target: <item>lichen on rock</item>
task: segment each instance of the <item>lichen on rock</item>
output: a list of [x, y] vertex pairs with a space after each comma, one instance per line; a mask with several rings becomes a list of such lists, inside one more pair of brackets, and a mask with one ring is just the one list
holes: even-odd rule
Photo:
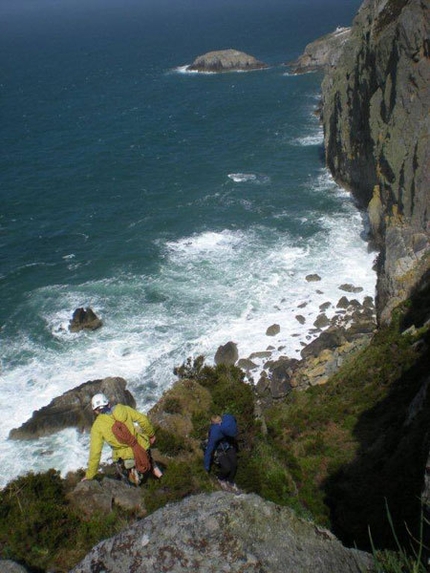
[[97, 545], [70, 573], [87, 573], [104, 570], [114, 573], [126, 571], [184, 573], [191, 570], [199, 572], [218, 573], [222, 562], [222, 570], [234, 573], [308, 573], [317, 567], [319, 573], [359, 573], [373, 570], [373, 559], [369, 554], [345, 547], [327, 530], [297, 517], [292, 510], [263, 500], [258, 496], [250, 494], [234, 495], [223, 491], [209, 495], [205, 494], [188, 497], [179, 503], [166, 506], [123, 531], [118, 535]]

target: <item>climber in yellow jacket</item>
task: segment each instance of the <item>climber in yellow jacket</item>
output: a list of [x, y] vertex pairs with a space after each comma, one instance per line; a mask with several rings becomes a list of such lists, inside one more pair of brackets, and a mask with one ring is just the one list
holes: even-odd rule
[[[83, 481], [93, 479], [98, 471], [103, 445], [106, 441], [112, 449], [112, 457], [121, 475], [126, 475], [131, 482], [137, 485], [141, 482], [142, 477], [135, 468], [133, 449], [118, 439], [114, 434], [112, 428], [116, 420], [125, 424], [132, 435], [136, 437], [138, 443], [146, 450], [151, 458], [149, 450], [155, 441], [155, 431], [147, 416], [128, 406], [120, 404], [111, 407], [108, 399], [105, 395], [100, 393], [92, 397], [91, 404], [96, 417], [91, 430], [90, 439], [90, 450], [87, 470]], [[163, 474], [154, 463], [151, 471], [158, 479]]]

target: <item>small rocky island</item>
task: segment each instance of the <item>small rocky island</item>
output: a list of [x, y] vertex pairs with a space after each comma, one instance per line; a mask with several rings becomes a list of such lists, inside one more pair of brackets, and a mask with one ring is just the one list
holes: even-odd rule
[[198, 57], [194, 61], [191, 65], [187, 66], [187, 71], [208, 72], [217, 73], [235, 71], [249, 71], [268, 68], [268, 65], [258, 60], [254, 57], [243, 52], [233, 49], [225, 49], [227, 50], [212, 51]]

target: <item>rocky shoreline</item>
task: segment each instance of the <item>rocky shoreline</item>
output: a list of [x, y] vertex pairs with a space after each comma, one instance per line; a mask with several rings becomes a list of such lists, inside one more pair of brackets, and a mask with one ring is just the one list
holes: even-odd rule
[[[235, 364], [244, 371], [248, 380], [253, 384], [260, 401], [270, 404], [274, 400], [281, 399], [294, 389], [305, 390], [312, 386], [325, 384], [329, 379], [349, 357], [369, 343], [377, 327], [374, 300], [368, 295], [361, 304], [357, 299], [342, 296], [337, 303], [334, 315], [329, 319], [326, 313], [331, 303], [322, 304], [320, 308], [321, 312], [315, 321], [307, 336], [313, 340], [303, 345], [299, 359], [282, 355], [275, 359], [272, 356], [274, 349], [270, 347], [253, 353], [246, 358], [238, 358], [237, 346], [231, 341], [219, 348], [214, 363]], [[294, 318], [299, 322], [303, 321], [304, 317], [299, 314]], [[361, 289], [350, 285], [344, 285], [348, 290]], [[268, 336], [273, 328], [279, 329], [279, 325], [272, 325], [268, 330]]]
[[[266, 406], [275, 400], [282, 399], [293, 390], [305, 390], [312, 386], [325, 384], [347, 359], [369, 343], [377, 325], [373, 299], [368, 295], [361, 304], [356, 298], [348, 298], [345, 293], [337, 303], [333, 316], [329, 318], [326, 313], [332, 305], [328, 302], [321, 305], [319, 314], [308, 332], [309, 343], [303, 345], [299, 359], [283, 355], [273, 359], [275, 349], [269, 345], [266, 349], [254, 352], [245, 358], [239, 358], [238, 345], [231, 341], [219, 347], [214, 357], [215, 364], [234, 365], [243, 370], [247, 380], [254, 388], [259, 401]], [[88, 381], [54, 399], [46, 406], [34, 412], [29, 420], [25, 421], [21, 426], [10, 431], [9, 438], [14, 440], [33, 439], [52, 434], [73, 426], [80, 431], [89, 431], [93, 420], [90, 404], [91, 397], [94, 393], [103, 392], [115, 403], [122, 403], [135, 407], [136, 400], [126, 388], [127, 381], [114, 376], [103, 379]], [[363, 288], [348, 284], [338, 287], [348, 294], [360, 293]], [[275, 324], [268, 327], [266, 333], [269, 337], [279, 332], [280, 326]], [[316, 274], [307, 276], [308, 282], [318, 282], [321, 278]], [[302, 324], [306, 319], [300, 314], [296, 314], [295, 319]]]

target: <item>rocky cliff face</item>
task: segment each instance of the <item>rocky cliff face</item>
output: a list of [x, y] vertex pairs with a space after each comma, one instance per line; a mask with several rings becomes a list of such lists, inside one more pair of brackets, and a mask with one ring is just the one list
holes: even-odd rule
[[429, 144], [430, 122], [429, 106], [430, 98], [430, 68], [429, 3], [419, 0], [365, 0], [354, 21], [350, 37], [336, 67], [327, 74], [323, 83], [323, 118], [327, 164], [338, 182], [351, 190], [360, 206], [368, 210], [371, 233], [380, 251], [378, 262], [377, 310], [380, 323], [388, 322], [394, 307], [418, 288], [426, 288], [429, 282], [430, 180], [430, 148]]
[[311, 72], [329, 68], [336, 65], [340, 56], [344, 49], [345, 43], [349, 40], [351, 28], [342, 28], [338, 27], [335, 31], [312, 42], [306, 46], [303, 54], [296, 61], [289, 64], [291, 73], [298, 74]]

